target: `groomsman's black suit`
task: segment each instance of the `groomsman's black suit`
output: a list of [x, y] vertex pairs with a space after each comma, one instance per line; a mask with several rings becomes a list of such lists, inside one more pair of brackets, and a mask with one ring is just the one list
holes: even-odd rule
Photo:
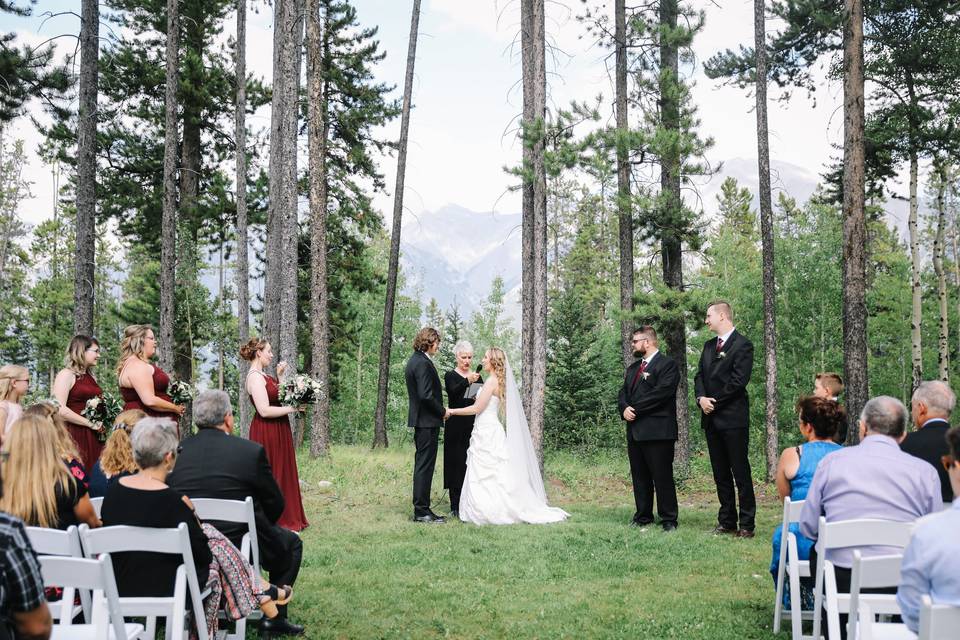
[[408, 394], [408, 427], [413, 428], [416, 448], [413, 482], [413, 501], [415, 518], [432, 515], [430, 508], [431, 486], [437, 457], [439, 428], [443, 426], [444, 409], [440, 379], [434, 364], [426, 352], [414, 351], [405, 368], [405, 378]]
[[627, 368], [622, 389], [619, 394], [618, 405], [621, 418], [627, 407], [632, 407], [636, 415], [635, 419], [627, 424], [627, 442], [636, 508], [633, 520], [639, 525], [653, 523], [654, 492], [656, 494], [658, 514], [662, 524], [677, 525], [678, 505], [672, 467], [678, 431], [676, 409], [676, 393], [680, 378], [676, 362], [658, 351], [641, 371], [644, 360], [638, 360]]
[[709, 415], [701, 412], [701, 425], [705, 433], [720, 506], [717, 523], [724, 529], [738, 530], [734, 481], [739, 502], [739, 529], [753, 532], [755, 525], [756, 504], [748, 455], [749, 431], [749, 402], [746, 388], [751, 376], [754, 350], [751, 341], [734, 330], [718, 351], [716, 336], [704, 344], [695, 380], [695, 394], [698, 401], [702, 397], [710, 397], [716, 400], [713, 412]]
[[955, 499], [950, 481], [949, 475], [941, 463], [941, 456], [949, 454], [949, 446], [946, 440], [946, 435], [951, 426], [947, 420], [934, 418], [929, 420], [919, 429], [908, 434], [900, 444], [901, 450], [914, 456], [925, 460], [932, 464], [937, 471], [941, 481], [942, 497], [944, 503], [951, 502]]

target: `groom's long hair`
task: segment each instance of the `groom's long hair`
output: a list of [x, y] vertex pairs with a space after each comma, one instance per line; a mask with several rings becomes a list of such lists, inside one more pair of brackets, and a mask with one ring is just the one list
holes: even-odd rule
[[436, 343], [440, 341], [440, 336], [438, 331], [432, 327], [425, 327], [420, 329], [415, 338], [413, 344], [413, 350], [416, 351], [425, 352]]
[[505, 419], [506, 396], [505, 398], [506, 380], [506, 356], [503, 350], [497, 347], [490, 347], [487, 352], [491, 368], [498, 380], [498, 392], [500, 400], [499, 411], [501, 417]]

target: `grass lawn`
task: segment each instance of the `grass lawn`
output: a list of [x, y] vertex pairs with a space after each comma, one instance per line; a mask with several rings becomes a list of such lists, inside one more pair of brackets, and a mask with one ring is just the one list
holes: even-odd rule
[[[712, 536], [717, 504], [706, 458], [695, 459], [693, 477], [680, 487], [680, 529], [667, 535], [657, 527], [638, 529], [626, 526], [634, 512], [625, 453], [611, 452], [585, 458], [560, 453], [546, 459], [549, 501], [573, 514], [568, 522], [551, 525], [476, 526], [453, 521], [441, 526], [411, 523], [411, 483], [413, 450], [408, 440], [385, 451], [338, 445], [326, 461], [300, 456], [306, 512], [312, 525], [304, 532], [305, 560], [290, 609], [292, 619], [307, 625], [309, 638], [771, 638], [773, 592], [768, 571], [771, 532], [781, 513], [772, 488], [757, 486], [759, 506], [757, 536], [751, 541]], [[434, 510], [445, 514], [448, 509], [439, 460], [432, 490]], [[320, 480], [332, 481], [332, 487], [320, 488]]]

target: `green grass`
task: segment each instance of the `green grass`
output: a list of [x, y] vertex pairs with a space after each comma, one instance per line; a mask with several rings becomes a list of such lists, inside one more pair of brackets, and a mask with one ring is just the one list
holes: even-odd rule
[[[756, 539], [746, 540], [711, 536], [717, 504], [706, 460], [696, 458], [692, 478], [681, 485], [680, 529], [668, 535], [655, 526], [640, 530], [626, 526], [633, 513], [626, 455], [613, 452], [588, 457], [560, 454], [549, 456], [546, 465], [550, 502], [571, 512], [571, 520], [556, 525], [479, 527], [454, 521], [441, 526], [411, 523], [412, 448], [408, 442], [382, 452], [360, 447], [335, 447], [327, 460], [300, 459], [306, 511], [311, 525], [303, 534], [306, 554], [290, 611], [291, 618], [308, 626], [309, 638], [770, 638], [773, 594], [769, 573], [770, 535], [781, 509], [766, 487], [758, 486], [759, 512]], [[434, 510], [445, 514], [448, 506], [438, 462], [433, 495]], [[332, 488], [319, 488], [320, 480], [332, 481]]]

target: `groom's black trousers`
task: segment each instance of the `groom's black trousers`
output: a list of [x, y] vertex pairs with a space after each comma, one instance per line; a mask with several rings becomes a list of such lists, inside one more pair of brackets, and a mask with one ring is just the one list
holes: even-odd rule
[[414, 428], [414, 438], [416, 449], [413, 478], [413, 495], [414, 517], [422, 517], [430, 514], [431, 492], [432, 480], [434, 473], [438, 448], [439, 428]]
[[675, 440], [667, 440], [635, 441], [628, 433], [627, 438], [628, 450], [636, 508], [634, 519], [638, 524], [648, 524], [653, 522], [654, 495], [656, 494], [657, 510], [662, 523], [678, 524], [678, 503], [673, 473], [673, 465], [675, 449]]

